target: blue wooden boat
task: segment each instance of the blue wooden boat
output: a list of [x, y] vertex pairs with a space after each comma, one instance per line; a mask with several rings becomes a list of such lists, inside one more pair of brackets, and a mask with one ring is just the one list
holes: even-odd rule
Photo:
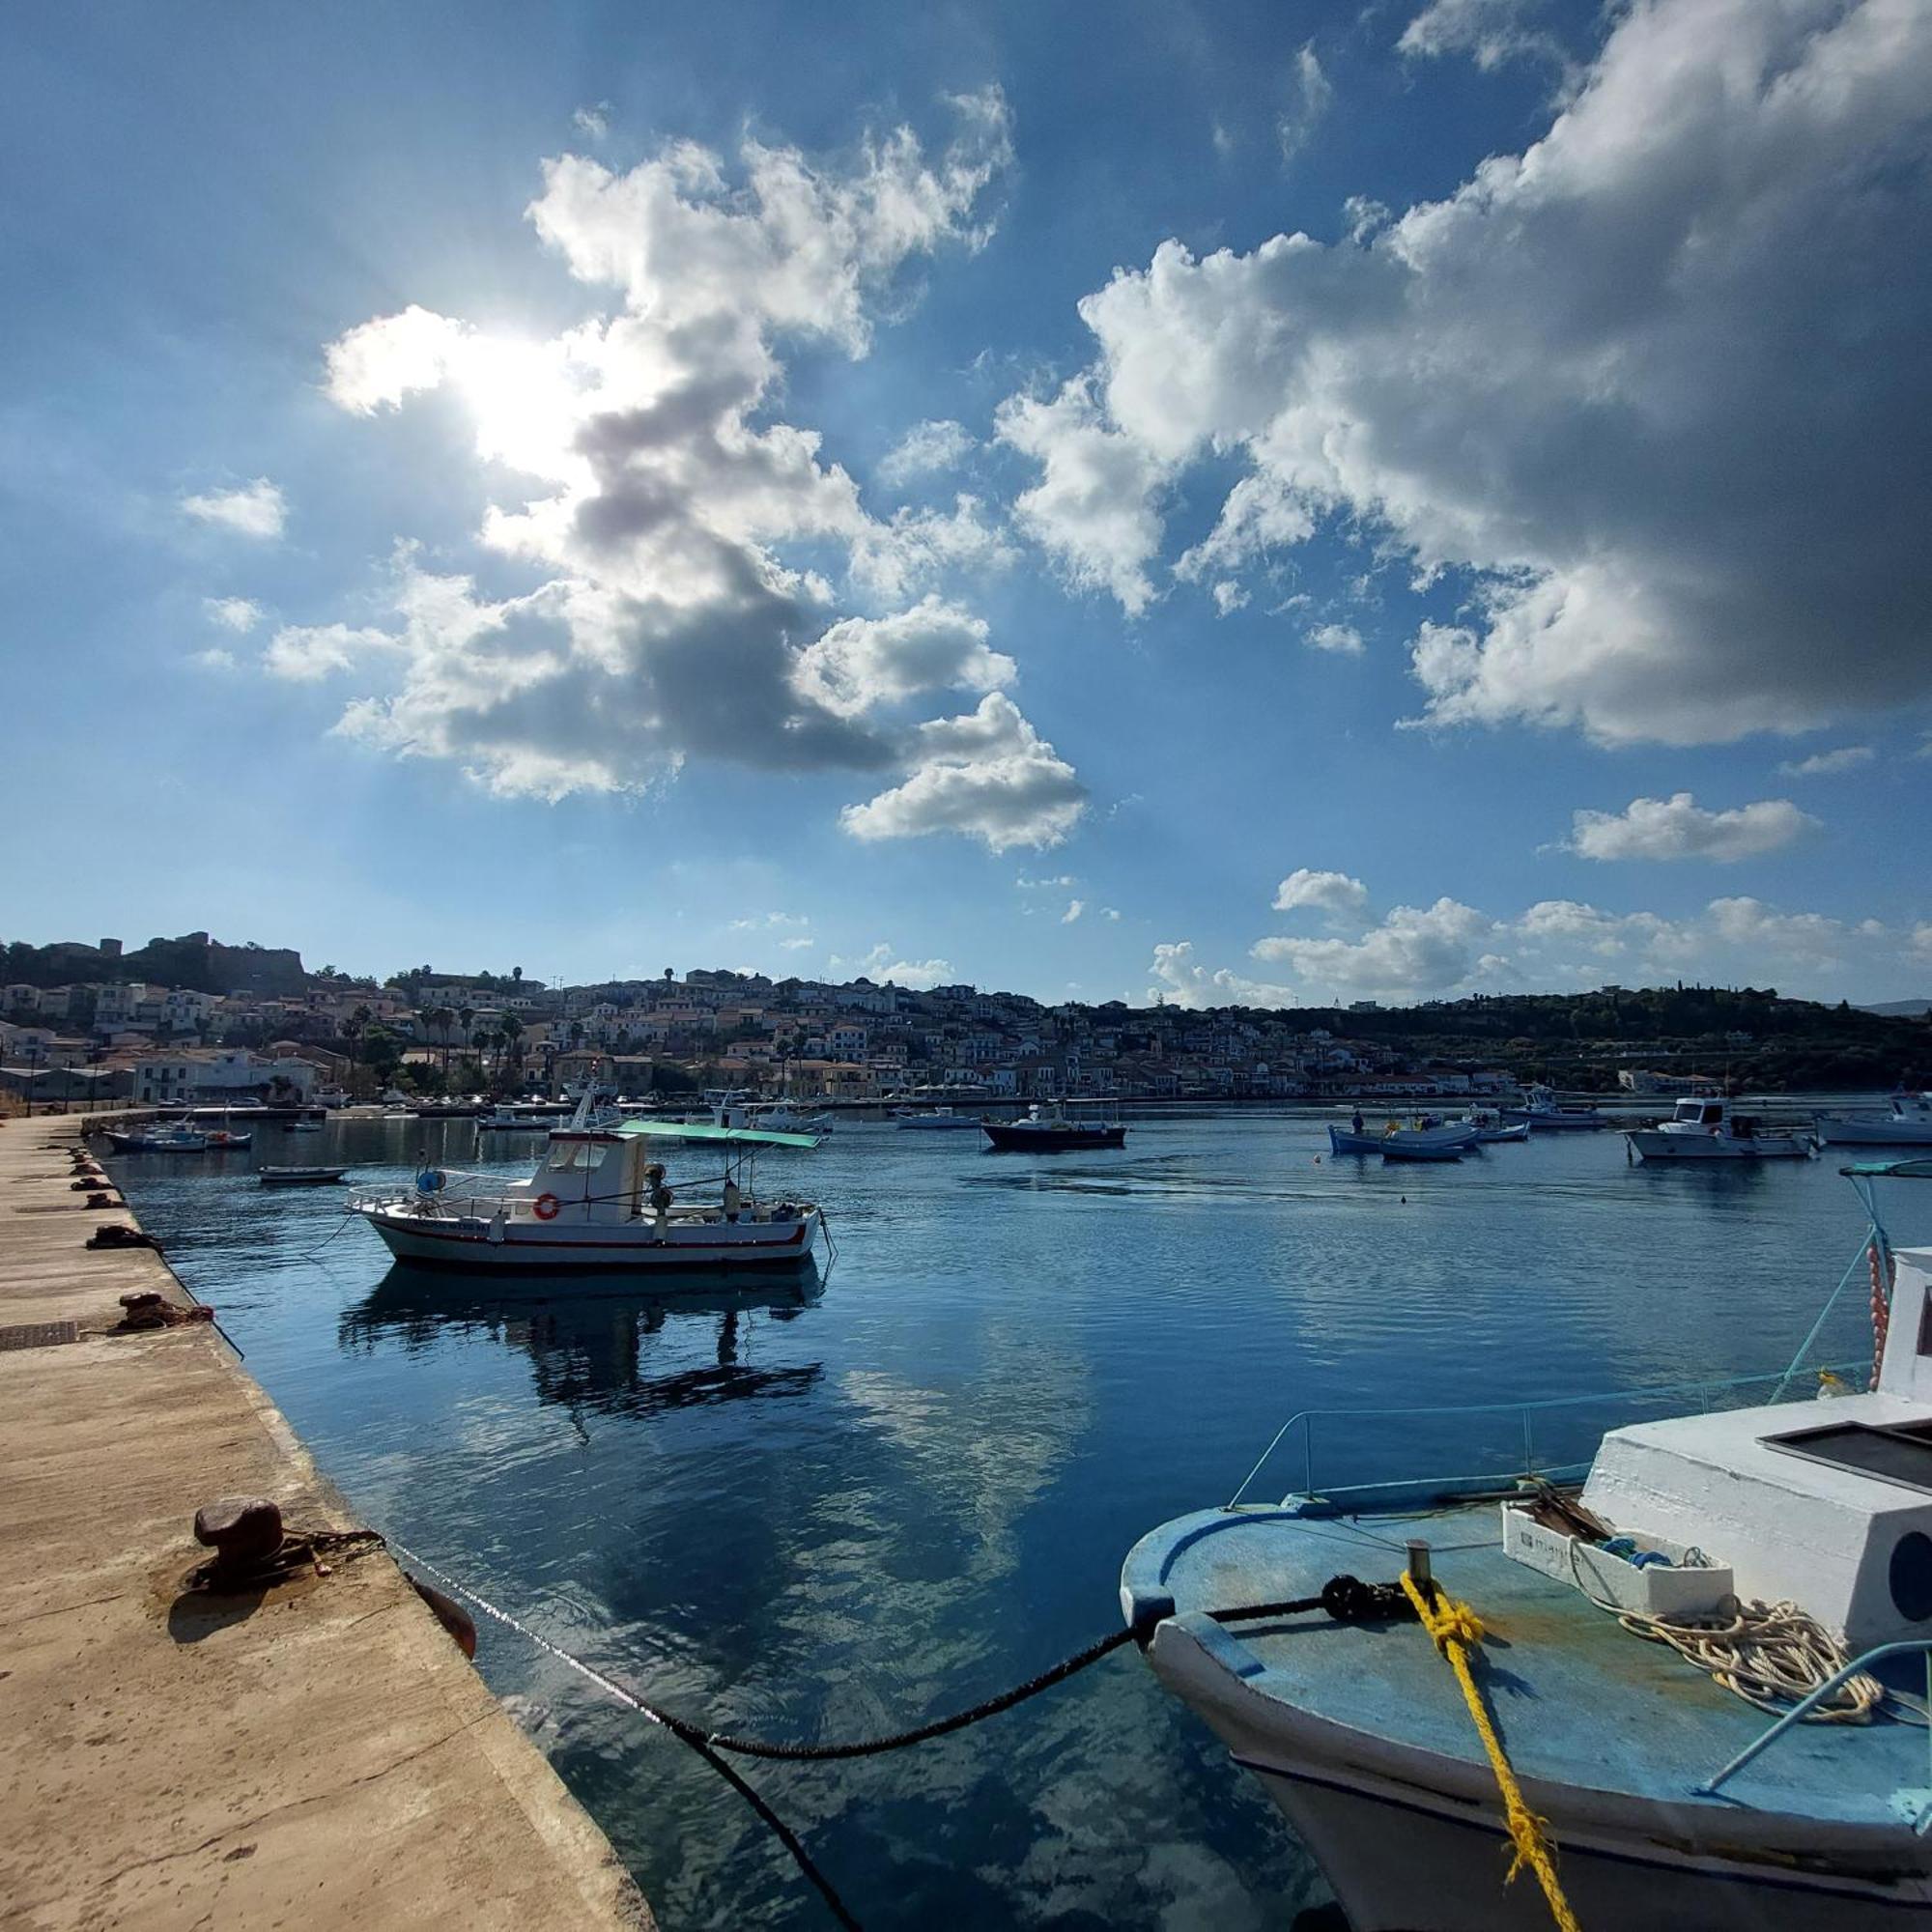
[[[1784, 1400], [1821, 1386], [1795, 1362], [1749, 1406], [1634, 1424], [1605, 1435], [1578, 1496], [1575, 1467], [1535, 1470], [1528, 1445], [1532, 1406], [1520, 1411], [1522, 1462], [1483, 1476], [1345, 1492], [1317, 1485], [1313, 1414], [1291, 1419], [1231, 1503], [1172, 1520], [1135, 1545], [1122, 1573], [1122, 1610], [1151, 1665], [1262, 1782], [1321, 1863], [1354, 1932], [1470, 1932], [1548, 1926], [1553, 1906], [1527, 1876], [1511, 1883], [1511, 1813], [1460, 1681], [1403, 1598], [1367, 1599], [1333, 1578], [1384, 1586], [1408, 1575], [1435, 1614], [1463, 1605], [1481, 1621], [1469, 1673], [1529, 1818], [1545, 1821], [1559, 1893], [1583, 1927], [1682, 1926], [1848, 1932], [1932, 1922], [1932, 1757], [1921, 1714], [1932, 1669], [1932, 1250], [1891, 1251], [1868, 1188], [1880, 1174], [1932, 1177], [1923, 1161], [1855, 1171], [1873, 1224], [1837, 1291], [1889, 1281], [1881, 1370], [1869, 1394], [1829, 1376], [1830, 1403]], [[1247, 1503], [1248, 1488], [1300, 1426], [1301, 1488], [1276, 1504]], [[1722, 1643], [1791, 1675], [1756, 1683], [1760, 1703], [1736, 1694], [1706, 1668]], [[1861, 1721], [1802, 1721], [1849, 1705]]]

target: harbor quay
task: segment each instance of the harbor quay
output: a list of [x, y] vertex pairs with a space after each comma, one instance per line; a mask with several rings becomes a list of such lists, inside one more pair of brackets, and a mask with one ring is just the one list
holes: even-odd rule
[[[7, 1928], [356, 1926], [651, 1928], [649, 1907], [603, 1834], [490, 1692], [451, 1635], [376, 1539], [355, 1537], [352, 1518], [270, 1402], [145, 1236], [110, 1183], [79, 1167], [78, 1122], [19, 1118], [0, 1123], [0, 1921]], [[196, 1541], [197, 1511], [217, 1534], [223, 1498], [263, 1498], [280, 1510], [282, 1559], [237, 1581], [220, 1577], [227, 1554]]]

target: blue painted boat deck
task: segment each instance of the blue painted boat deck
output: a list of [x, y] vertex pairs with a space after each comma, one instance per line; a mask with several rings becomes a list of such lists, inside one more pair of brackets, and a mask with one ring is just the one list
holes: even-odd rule
[[[1634, 1635], [1573, 1588], [1503, 1554], [1498, 1505], [1489, 1502], [1411, 1514], [1306, 1516], [1293, 1510], [1208, 1511], [1169, 1523], [1135, 1546], [1122, 1576], [1123, 1605], [1138, 1627], [1170, 1613], [1250, 1690], [1329, 1721], [1434, 1753], [1482, 1764], [1481, 1747], [1450, 1668], [1416, 1622], [1338, 1625], [1319, 1611], [1270, 1622], [1214, 1625], [1206, 1610], [1312, 1596], [1338, 1572], [1378, 1584], [1401, 1576], [1407, 1538], [1428, 1540], [1435, 1580], [1481, 1617], [1487, 1632], [1478, 1674], [1502, 1739], [1520, 1776], [1649, 1800], [1770, 1810], [1850, 1824], [1893, 1823], [1892, 1792], [1928, 1784], [1928, 1738], [1923, 1726], [1885, 1718], [1866, 1725], [1806, 1723], [1797, 1727], [1711, 1799], [1692, 1793], [1774, 1719], [1720, 1687], [1667, 1646]], [[1909, 1659], [1901, 1688], [1923, 1690], [1923, 1670]]]

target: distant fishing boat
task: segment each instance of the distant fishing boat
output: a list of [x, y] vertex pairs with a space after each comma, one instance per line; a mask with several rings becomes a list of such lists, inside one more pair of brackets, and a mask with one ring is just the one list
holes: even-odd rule
[[1478, 1129], [1470, 1122], [1446, 1122], [1434, 1116], [1420, 1116], [1407, 1122], [1390, 1118], [1378, 1129], [1332, 1124], [1327, 1127], [1332, 1154], [1376, 1154], [1394, 1159], [1452, 1160], [1478, 1144]]
[[142, 1129], [103, 1129], [110, 1143], [117, 1151], [144, 1152], [203, 1152], [209, 1148], [209, 1135], [204, 1131], [180, 1121], [154, 1124]]
[[264, 1166], [258, 1170], [257, 1178], [260, 1184], [266, 1186], [318, 1185], [343, 1181], [347, 1171], [345, 1167], [308, 1166]]
[[836, 1121], [827, 1112], [807, 1113], [787, 1102], [757, 1102], [746, 1109], [746, 1124], [768, 1131], [810, 1134], [821, 1138], [835, 1130]]
[[1645, 1161], [1679, 1161], [1792, 1159], [1808, 1158], [1815, 1150], [1811, 1136], [1765, 1126], [1751, 1118], [1735, 1114], [1727, 1100], [1708, 1095], [1683, 1098], [1677, 1102], [1672, 1119], [1651, 1127], [1626, 1130], [1626, 1139], [1633, 1151]]
[[1467, 1122], [1475, 1127], [1477, 1144], [1485, 1146], [1526, 1142], [1530, 1138], [1531, 1124], [1526, 1119], [1506, 1122], [1494, 1109], [1479, 1108], [1471, 1111], [1467, 1117]]
[[1889, 1095], [1889, 1112], [1883, 1115], [1816, 1115], [1813, 1122], [1821, 1141], [1828, 1146], [1932, 1146], [1932, 1094], [1901, 1091]]
[[1005, 1122], [987, 1119], [980, 1123], [993, 1150], [1004, 1151], [1062, 1151], [1123, 1148], [1126, 1129], [1123, 1123], [1079, 1121], [1068, 1117], [1059, 1105], [1033, 1104], [1024, 1117]]
[[222, 1127], [210, 1130], [205, 1134], [205, 1148], [211, 1151], [225, 1151], [245, 1150], [252, 1145], [253, 1135], [252, 1130], [238, 1131]]
[[[1522, 1462], [1497, 1476], [1336, 1489], [1315, 1470], [1315, 1413], [1293, 1416], [1228, 1504], [1169, 1521], [1137, 1543], [1123, 1565], [1121, 1596], [1126, 1622], [1157, 1678], [1201, 1716], [1279, 1805], [1322, 1868], [1353, 1932], [1522, 1932], [1548, 1926], [1558, 1904], [1583, 1926], [1749, 1926], [1764, 1932], [1867, 1932], [1926, 1922], [1932, 1912], [1932, 1800], [1922, 1705], [1932, 1649], [1932, 1355], [1922, 1351], [1932, 1301], [1932, 1249], [1892, 1251], [1869, 1198], [1875, 1178], [1932, 1178], [1932, 1159], [1850, 1170], [1872, 1216], [1868, 1234], [1838, 1290], [1872, 1279], [1880, 1367], [1870, 1394], [1821, 1374], [1826, 1402], [1784, 1403], [1804, 1352], [1767, 1386], [1761, 1405], [1644, 1421], [1605, 1435], [1579, 1492], [1573, 1469], [1534, 1470], [1529, 1431], [1553, 1403], [1468, 1415], [1476, 1440], [1520, 1443]], [[1301, 1451], [1300, 1489], [1276, 1505], [1245, 1502], [1247, 1491], [1283, 1442]], [[1390, 1409], [1356, 1418], [1383, 1438], [1421, 1420]], [[1708, 1404], [1710, 1385], [1627, 1397], [1634, 1413], [1667, 1395]], [[1322, 1440], [1333, 1441], [1345, 1417], [1321, 1415]]]
[[[453, 1177], [431, 1167], [419, 1172], [412, 1193], [355, 1201], [351, 1205], [402, 1261], [451, 1264], [469, 1270], [648, 1268], [795, 1264], [809, 1259], [822, 1216], [816, 1202], [787, 1198], [774, 1202], [758, 1200], [746, 1170], [761, 1148], [814, 1148], [813, 1136], [707, 1124], [638, 1120], [593, 1124], [586, 1094], [569, 1125], [550, 1130], [542, 1156], [528, 1179], [505, 1184], [496, 1176]], [[676, 1201], [661, 1165], [646, 1159], [652, 1142], [699, 1143], [723, 1151], [727, 1165], [717, 1201]]]
[[1561, 1105], [1554, 1091], [1546, 1085], [1534, 1084], [1526, 1090], [1526, 1107], [1508, 1111], [1506, 1118], [1525, 1121], [1536, 1132], [1597, 1130], [1608, 1125], [1609, 1121], [1593, 1107]]
[[901, 1130], [927, 1131], [968, 1130], [978, 1131], [981, 1123], [979, 1116], [957, 1113], [950, 1107], [927, 1109], [899, 1108], [894, 1110], [895, 1123]]

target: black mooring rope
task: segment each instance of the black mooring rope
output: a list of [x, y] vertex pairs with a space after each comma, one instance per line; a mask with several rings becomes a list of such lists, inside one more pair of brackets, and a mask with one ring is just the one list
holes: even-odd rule
[[[935, 1721], [881, 1737], [839, 1744], [817, 1745], [751, 1739], [712, 1731], [653, 1705], [393, 1541], [394, 1553], [422, 1569], [492, 1619], [505, 1625], [686, 1745], [743, 1796], [781, 1843], [843, 1927], [862, 1932], [858, 1922], [797, 1837], [721, 1753], [785, 1762], [834, 1762], [883, 1754], [955, 1732], [1010, 1709], [1079, 1673], [1135, 1638], [1131, 1627], [1113, 1632], [1010, 1690]], [[1208, 1611], [1213, 1621], [1224, 1624], [1298, 1614], [1321, 1608], [1340, 1622], [1413, 1616], [1398, 1585], [1369, 1585], [1351, 1577], [1336, 1577], [1314, 1596]]]

